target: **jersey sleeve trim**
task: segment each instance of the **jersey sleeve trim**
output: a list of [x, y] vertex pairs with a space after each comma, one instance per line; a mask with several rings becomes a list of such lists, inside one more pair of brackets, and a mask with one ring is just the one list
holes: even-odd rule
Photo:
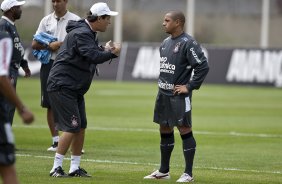
[[0, 76], [4, 76], [8, 75], [10, 62], [11, 62], [12, 48], [12, 40], [9, 38], [2, 38], [4, 39], [0, 40]]

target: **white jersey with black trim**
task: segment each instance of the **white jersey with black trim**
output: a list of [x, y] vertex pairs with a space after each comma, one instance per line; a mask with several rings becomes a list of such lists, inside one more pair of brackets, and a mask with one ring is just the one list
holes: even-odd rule
[[[63, 17], [59, 18], [56, 16], [55, 12], [52, 13], [46, 16], [42, 19], [36, 32], [36, 34], [43, 32], [47, 33], [57, 38], [59, 42], [63, 42], [67, 34], [66, 29], [66, 27], [68, 23], [68, 21], [72, 20], [76, 20], [76, 21], [80, 20], [80, 17], [77, 15], [68, 11], [67, 12]], [[57, 55], [57, 52], [53, 52], [52, 55], [52, 59], [54, 60]]]

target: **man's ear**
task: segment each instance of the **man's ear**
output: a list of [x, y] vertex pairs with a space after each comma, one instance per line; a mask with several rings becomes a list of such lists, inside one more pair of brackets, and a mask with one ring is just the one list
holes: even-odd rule
[[99, 22], [101, 22], [103, 19], [100, 15], [97, 20]]
[[178, 19], [176, 19], [175, 22], [177, 25], [180, 25], [180, 20]]

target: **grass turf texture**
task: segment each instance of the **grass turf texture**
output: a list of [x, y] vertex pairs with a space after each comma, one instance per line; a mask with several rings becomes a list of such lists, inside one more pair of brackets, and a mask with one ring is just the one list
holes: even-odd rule
[[[152, 122], [154, 103], [157, 90], [156, 83], [127, 82], [121, 83], [95, 80], [86, 96], [86, 103], [88, 123], [84, 148], [86, 152], [82, 157], [81, 167], [87, 170], [93, 177], [89, 178], [70, 178], [66, 179], [52, 178], [48, 176], [53, 163], [54, 153], [45, 151], [51, 145], [51, 139], [46, 120], [46, 110], [40, 107], [40, 84], [38, 79], [19, 79], [17, 91], [19, 95], [36, 116], [35, 122], [30, 126], [23, 125], [16, 114], [13, 127], [16, 139], [17, 155], [16, 165], [19, 178], [22, 184], [39, 184], [55, 183], [80, 184], [95, 183], [99, 184], [110, 183], [124, 184], [131, 183], [174, 183], [182, 173], [184, 169], [184, 161], [181, 148], [182, 144], [177, 130], [175, 130], [175, 137], [176, 143], [171, 160], [171, 179], [167, 181], [153, 181], [143, 180], [143, 177], [158, 168], [160, 158], [158, 126]], [[213, 184], [246, 184], [281, 183], [282, 179], [282, 93], [281, 89], [257, 87], [203, 85], [201, 89], [193, 93], [193, 125], [194, 133], [197, 143], [197, 148], [194, 166], [195, 184]], [[69, 160], [65, 160], [63, 166], [67, 173], [69, 169]], [[69, 152], [65, 157], [70, 158]]]

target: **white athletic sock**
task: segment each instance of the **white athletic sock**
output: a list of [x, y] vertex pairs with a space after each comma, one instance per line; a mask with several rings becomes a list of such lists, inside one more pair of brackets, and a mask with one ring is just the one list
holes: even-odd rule
[[53, 167], [50, 172], [51, 173], [52, 171], [53, 173], [55, 169], [60, 166], [62, 167], [64, 157], [65, 156], [58, 153], [55, 154], [55, 155]]
[[53, 144], [55, 142], [59, 142], [59, 136], [54, 136], [53, 138], [52, 136]]
[[70, 173], [78, 169], [79, 169], [80, 164], [81, 156], [77, 156], [71, 155], [71, 163], [69, 173]]

